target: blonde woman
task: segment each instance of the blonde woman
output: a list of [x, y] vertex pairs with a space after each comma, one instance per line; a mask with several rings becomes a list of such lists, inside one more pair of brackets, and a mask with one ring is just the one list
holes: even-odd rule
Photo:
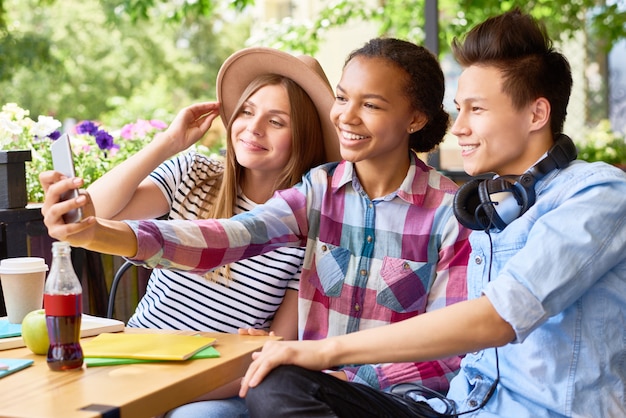
[[[328, 116], [335, 97], [326, 77], [317, 60], [307, 56], [296, 57], [270, 48], [248, 48], [233, 54], [221, 67], [217, 80], [218, 103], [198, 103], [181, 110], [169, 127], [142, 150], [91, 185], [88, 190], [98, 215], [107, 219], [145, 219], [149, 218], [184, 219], [223, 218], [247, 211], [271, 198], [275, 190], [288, 188], [296, 184], [309, 169], [325, 161], [339, 159], [337, 136]], [[257, 329], [291, 339], [297, 339], [297, 292], [304, 248], [280, 248], [272, 252], [228, 265], [204, 276], [180, 271], [157, 269], [152, 271], [146, 292], [128, 323], [128, 327], [183, 329], [236, 333], [241, 329]], [[225, 161], [211, 159], [191, 151], [169, 159], [201, 139], [219, 113], [227, 129], [227, 139]], [[233, 382], [233, 389], [222, 388], [222, 393], [213, 393], [212, 397], [232, 396], [237, 393], [239, 383]], [[45, 188], [56, 180], [59, 174], [48, 172], [40, 176]]]

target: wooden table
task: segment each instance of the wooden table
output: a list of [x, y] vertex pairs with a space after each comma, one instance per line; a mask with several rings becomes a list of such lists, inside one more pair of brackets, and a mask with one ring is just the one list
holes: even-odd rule
[[[275, 337], [258, 337], [216, 333], [201, 333], [185, 331], [166, 331], [181, 334], [197, 334], [218, 338], [214, 347], [220, 352], [220, 358], [191, 360], [183, 362], [154, 363], [82, 368], [76, 371], [56, 372], [49, 370], [45, 356], [35, 355], [26, 348], [22, 348], [0, 351], [0, 359], [5, 358], [29, 358], [35, 361], [32, 366], [0, 379], [0, 417], [72, 418], [103, 417], [109, 418], [122, 417], [149, 417], [163, 413], [181, 404], [189, 402], [198, 396], [242, 376], [251, 361], [251, 353], [260, 349], [267, 340], [281, 338]], [[155, 330], [143, 330], [126, 328], [124, 332], [155, 332]]]

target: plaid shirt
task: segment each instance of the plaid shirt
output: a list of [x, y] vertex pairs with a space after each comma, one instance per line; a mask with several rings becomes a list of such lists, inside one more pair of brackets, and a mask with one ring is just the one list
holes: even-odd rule
[[[466, 271], [469, 252], [468, 231], [458, 224], [452, 210], [453, 196], [457, 189], [456, 184], [419, 160], [415, 154], [411, 152], [411, 166], [399, 190], [373, 201], [364, 193], [351, 162], [331, 163], [312, 169], [298, 185], [286, 190], [278, 191], [272, 199], [249, 212], [226, 220], [172, 221], [128, 221], [138, 238], [138, 253], [134, 260], [142, 260], [150, 267], [181, 269], [199, 272], [283, 246], [305, 246], [306, 250], [299, 291], [299, 331], [301, 339], [320, 339], [392, 323], [467, 299]], [[383, 389], [397, 382], [418, 381], [436, 390], [444, 391], [459, 368], [460, 357], [427, 362], [345, 366], [341, 368], [350, 380]]]

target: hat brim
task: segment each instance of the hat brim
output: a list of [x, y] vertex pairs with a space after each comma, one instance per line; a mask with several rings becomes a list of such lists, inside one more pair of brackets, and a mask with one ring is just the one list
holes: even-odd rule
[[217, 98], [220, 103], [220, 116], [226, 126], [230, 120], [237, 103], [246, 87], [258, 76], [266, 74], [276, 74], [289, 78], [299, 85], [309, 96], [317, 109], [322, 127], [327, 161], [340, 161], [339, 144], [335, 127], [330, 119], [330, 110], [334, 101], [334, 94], [329, 82], [321, 67], [317, 61], [307, 56], [297, 57], [276, 49], [261, 47], [252, 47], [240, 50], [229, 57], [223, 64], [218, 73], [216, 85]]

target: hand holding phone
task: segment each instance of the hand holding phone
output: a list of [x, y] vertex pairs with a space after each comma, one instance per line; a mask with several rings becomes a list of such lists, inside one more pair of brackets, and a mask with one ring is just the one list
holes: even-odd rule
[[[59, 172], [69, 178], [75, 177], [73, 158], [69, 135], [66, 133], [51, 144], [51, 151], [54, 170]], [[63, 219], [65, 223], [74, 223], [80, 221], [82, 217], [82, 210], [79, 208], [70, 211], [63, 215]], [[62, 194], [61, 201], [72, 199], [78, 197], [78, 190], [72, 189]]]

